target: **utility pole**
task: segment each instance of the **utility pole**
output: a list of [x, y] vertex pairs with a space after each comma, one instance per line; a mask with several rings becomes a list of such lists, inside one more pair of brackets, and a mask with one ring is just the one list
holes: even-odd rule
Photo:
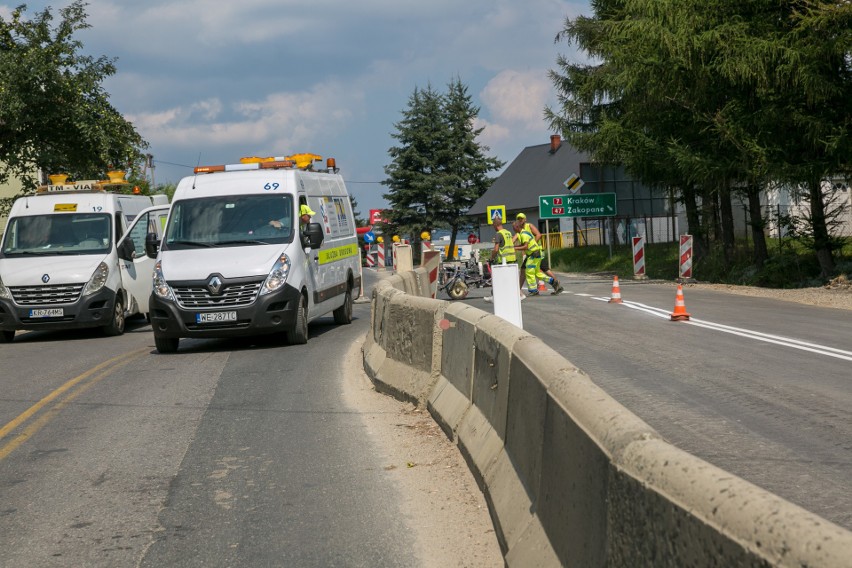
[[151, 173], [151, 177], [150, 192], [155, 192], [154, 170], [153, 159], [153, 154], [148, 153], [146, 156], [146, 169], [149, 168]]

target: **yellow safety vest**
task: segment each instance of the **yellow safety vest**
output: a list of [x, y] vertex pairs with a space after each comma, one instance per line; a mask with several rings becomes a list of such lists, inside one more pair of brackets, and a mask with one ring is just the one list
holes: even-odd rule
[[516, 257], [512, 235], [507, 229], [502, 229], [497, 232], [503, 237], [503, 244], [499, 251], [499, 260], [505, 259], [506, 263], [512, 263], [516, 261]]
[[542, 250], [542, 246], [537, 242], [533, 234], [523, 229], [519, 235], [519, 240], [522, 242], [520, 243], [528, 245], [526, 251], [527, 255], [533, 255], [534, 253], [538, 253]]

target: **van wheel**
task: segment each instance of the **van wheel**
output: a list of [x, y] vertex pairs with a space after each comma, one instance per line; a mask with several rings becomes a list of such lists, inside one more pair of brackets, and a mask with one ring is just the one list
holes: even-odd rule
[[0, 343], [8, 343], [12, 342], [15, 335], [15, 330], [0, 330]]
[[338, 324], [350, 324], [352, 321], [352, 306], [353, 306], [351, 290], [347, 287], [344, 298], [344, 302], [342, 306], [333, 311], [334, 321]]
[[306, 344], [308, 339], [308, 329], [306, 307], [306, 301], [304, 296], [300, 295], [299, 302], [296, 313], [296, 318], [293, 329], [286, 332], [286, 336], [288, 343], [295, 345], [298, 344]]
[[123, 334], [125, 330], [125, 315], [123, 302], [121, 296], [116, 296], [111, 322], [103, 328], [104, 334], [108, 336], [118, 336]]
[[154, 334], [155, 345], [159, 353], [164, 354], [173, 353], [177, 351], [178, 349], [180, 339], [178, 338], [160, 336], [156, 334]]

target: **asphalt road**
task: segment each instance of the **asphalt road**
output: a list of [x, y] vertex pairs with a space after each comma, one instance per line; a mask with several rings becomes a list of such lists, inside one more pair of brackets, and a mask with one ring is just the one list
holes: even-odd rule
[[[622, 304], [609, 303], [613, 286], [610, 279], [562, 279], [565, 293], [528, 298], [522, 304], [523, 326], [590, 376], [592, 380], [675, 445], [848, 529], [852, 529], [852, 319], [849, 312], [685, 287], [683, 300], [691, 322], [671, 322], [669, 316], [675, 306], [676, 289], [673, 284], [621, 282]], [[465, 301], [490, 313], [494, 307], [481, 299], [490, 289], [474, 289]]]
[[149, 325], [136, 321], [122, 337], [104, 338], [96, 331], [26, 333], [0, 348], [3, 390], [0, 396], [0, 566], [420, 566], [425, 563], [412, 544], [415, 538], [396, 485], [391, 482], [380, 452], [369, 439], [359, 412], [345, 404], [341, 393], [342, 353], [367, 331], [370, 304], [356, 304], [353, 325], [335, 326], [330, 317], [310, 326], [311, 341], [302, 346], [284, 346], [272, 341], [183, 340], [176, 355], [157, 355]]
[[[342, 348], [363, 337], [369, 322], [369, 305], [357, 304], [352, 326], [334, 326], [329, 318], [312, 325], [307, 346], [282, 346], [272, 341], [184, 340], [176, 356], [156, 354], [149, 326], [135, 321], [123, 337], [103, 338], [95, 331], [20, 334], [12, 344], [0, 344], [0, 566], [281, 566], [416, 566], [424, 564], [397, 485], [391, 482], [380, 452], [371, 442], [359, 412], [344, 402], [340, 386]], [[692, 322], [670, 322], [675, 290], [672, 285], [622, 283], [623, 305], [608, 304], [611, 281], [565, 281], [566, 294], [527, 299], [523, 305], [525, 328], [570, 360], [612, 395], [676, 445], [847, 528], [852, 528], [852, 344], [852, 321], [847, 312], [693, 289], [684, 292]], [[473, 290], [469, 302], [487, 311], [492, 307], [479, 298], [486, 290]]]

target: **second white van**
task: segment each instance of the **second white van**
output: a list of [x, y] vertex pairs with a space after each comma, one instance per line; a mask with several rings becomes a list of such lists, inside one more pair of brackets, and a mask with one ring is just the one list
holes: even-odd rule
[[99, 327], [109, 336], [124, 333], [126, 316], [147, 313], [154, 262], [145, 255], [145, 236], [150, 232], [161, 234], [169, 205], [152, 206], [151, 197], [111, 190], [130, 188], [128, 184], [94, 180], [42, 186], [37, 194], [18, 198], [12, 206], [0, 249], [0, 342], [12, 342], [17, 330], [56, 330]]

